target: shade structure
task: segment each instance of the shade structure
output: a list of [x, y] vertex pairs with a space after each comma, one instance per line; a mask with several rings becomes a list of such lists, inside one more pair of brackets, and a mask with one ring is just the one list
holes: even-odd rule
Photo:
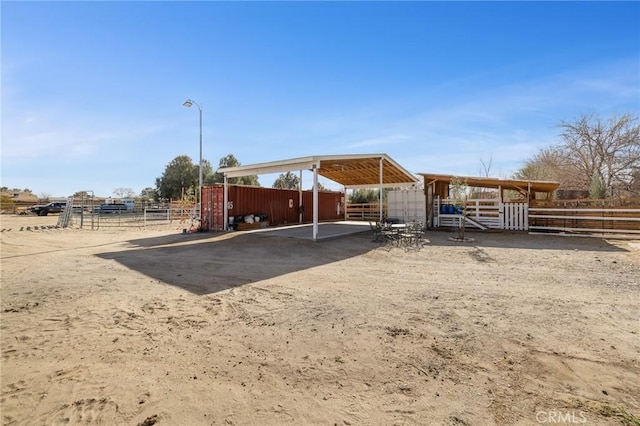
[[425, 188], [430, 184], [438, 182], [448, 185], [454, 180], [461, 181], [467, 186], [473, 187], [492, 188], [507, 190], [514, 190], [526, 194], [538, 192], [545, 193], [552, 193], [560, 186], [559, 182], [536, 180], [512, 179], [505, 179], [486, 177], [479, 177], [461, 176], [437, 174], [418, 173], [424, 178]]
[[317, 236], [317, 179], [319, 175], [338, 183], [347, 188], [382, 187], [392, 187], [416, 185], [420, 183], [420, 179], [405, 169], [387, 155], [388, 154], [365, 154], [310, 156], [235, 167], [218, 168], [217, 172], [223, 174], [226, 186], [228, 178], [269, 173], [280, 173], [298, 170], [311, 170], [314, 174], [314, 224], [313, 231], [315, 240]]
[[421, 180], [401, 166], [386, 154], [356, 154], [354, 155], [335, 155], [313, 156], [233, 167], [219, 168], [217, 172], [230, 177], [237, 177], [269, 173], [279, 173], [297, 170], [314, 170], [314, 165], [319, 175], [338, 183], [348, 188], [367, 187], [377, 187], [380, 183], [380, 164], [382, 160], [382, 186], [397, 186], [417, 184]]

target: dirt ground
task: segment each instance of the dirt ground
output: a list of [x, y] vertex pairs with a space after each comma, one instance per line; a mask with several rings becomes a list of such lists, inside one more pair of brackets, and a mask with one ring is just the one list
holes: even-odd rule
[[3, 425], [63, 424], [184, 425], [515, 425], [548, 424], [639, 425], [640, 413], [640, 241], [498, 233], [473, 233], [474, 243], [455, 243], [447, 232], [427, 232], [430, 243], [419, 251], [380, 247], [368, 233], [318, 242], [244, 233], [216, 234], [183, 234], [176, 225], [144, 230], [90, 230], [50, 228], [58, 217], [1, 216], [1, 417]]

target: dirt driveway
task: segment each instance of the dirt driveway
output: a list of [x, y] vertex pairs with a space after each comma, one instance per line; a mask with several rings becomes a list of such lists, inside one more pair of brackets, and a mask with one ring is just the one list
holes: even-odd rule
[[245, 234], [181, 234], [179, 226], [142, 230], [87, 230], [50, 228], [58, 217], [1, 216], [1, 412], [3, 425], [59, 424], [274, 425], [292, 424], [345, 425], [495, 425], [571, 423], [602, 425], [640, 425], [640, 245], [638, 241], [474, 232], [475, 243], [452, 243], [447, 232], [428, 232], [429, 245], [418, 251], [381, 248], [367, 233], [321, 242]]

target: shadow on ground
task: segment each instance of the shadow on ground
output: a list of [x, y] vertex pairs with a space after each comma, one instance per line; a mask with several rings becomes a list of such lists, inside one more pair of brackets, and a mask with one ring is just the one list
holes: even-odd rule
[[315, 242], [308, 240], [264, 235], [260, 234], [232, 233], [228, 234], [180, 234], [128, 241], [132, 248], [123, 250], [98, 254], [101, 259], [114, 260], [131, 269], [168, 284], [179, 287], [199, 295], [210, 294], [243, 285], [285, 275], [358, 256], [377, 248], [368, 234], [357, 234], [323, 242]]
[[474, 240], [467, 242], [450, 241], [450, 238], [459, 237], [458, 231], [437, 230], [439, 231], [427, 231], [426, 238], [430, 241], [430, 245], [439, 246], [453, 246], [488, 247], [514, 249], [555, 250], [572, 250], [602, 252], [624, 252], [629, 251], [611, 243], [606, 239], [593, 237], [546, 235], [531, 235], [525, 232], [509, 232], [491, 231], [487, 232], [473, 231], [465, 231], [465, 237]]
[[[176, 234], [128, 241], [130, 249], [98, 254], [100, 258], [114, 260], [131, 269], [163, 282], [179, 287], [199, 295], [208, 294], [293, 273], [359, 256], [380, 247], [378, 243], [372, 242], [370, 233], [362, 233], [320, 242], [314, 242], [307, 239], [288, 238], [257, 233], [230, 233], [226, 234]], [[425, 256], [437, 256], [437, 248], [454, 246], [473, 247], [491, 247], [507, 249], [552, 250], [578, 250], [588, 252], [620, 252], [625, 250], [599, 238], [586, 238], [534, 235], [519, 233], [466, 232], [467, 237], [474, 238], [473, 242], [453, 242], [448, 238], [456, 236], [458, 232], [428, 231], [425, 236], [430, 242], [420, 252]]]

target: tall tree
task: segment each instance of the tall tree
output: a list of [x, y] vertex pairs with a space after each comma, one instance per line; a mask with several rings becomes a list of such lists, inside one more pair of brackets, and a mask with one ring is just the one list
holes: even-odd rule
[[156, 189], [150, 187], [146, 187], [148, 188], [143, 189], [140, 194], [139, 197], [141, 201], [145, 201], [158, 200], [158, 194]]
[[[243, 185], [254, 186], [260, 186], [257, 175], [249, 175], [247, 176], [235, 177], [227, 179], [229, 184]], [[226, 167], [237, 167], [241, 165], [241, 164], [232, 153], [226, 156], [221, 158], [219, 162], [219, 168]], [[223, 174], [217, 172], [213, 174], [212, 183], [224, 183], [224, 178]]]
[[180, 199], [184, 196], [189, 199], [195, 199], [198, 186], [199, 176], [199, 167], [192, 162], [191, 158], [185, 155], [181, 155], [173, 159], [165, 168], [163, 175], [156, 179], [156, 188], [159, 199]]
[[608, 198], [609, 194], [609, 190], [606, 185], [602, 177], [598, 173], [594, 173], [592, 177], [589, 189], [589, 194], [590, 198], [595, 199], [603, 199]]
[[375, 189], [368, 189], [364, 188], [362, 189], [354, 189], [349, 197], [349, 203], [357, 204], [366, 203], [373, 203], [379, 201], [379, 190]]
[[298, 189], [300, 182], [299, 177], [295, 174], [289, 171], [288, 172], [280, 174], [274, 182], [272, 186], [273, 188], [284, 189]]
[[516, 177], [560, 181], [562, 189], [591, 189], [594, 194], [614, 196], [630, 195], [639, 196], [635, 188], [635, 177], [640, 169], [640, 127], [637, 116], [626, 114], [605, 119], [598, 116], [585, 114], [573, 122], [562, 121], [560, 124], [562, 143], [542, 150], [531, 159], [516, 173]]
[[210, 161], [205, 159], [203, 159], [202, 167], [203, 169], [203, 184], [208, 184], [215, 183], [214, 180], [214, 174], [212, 166]]

